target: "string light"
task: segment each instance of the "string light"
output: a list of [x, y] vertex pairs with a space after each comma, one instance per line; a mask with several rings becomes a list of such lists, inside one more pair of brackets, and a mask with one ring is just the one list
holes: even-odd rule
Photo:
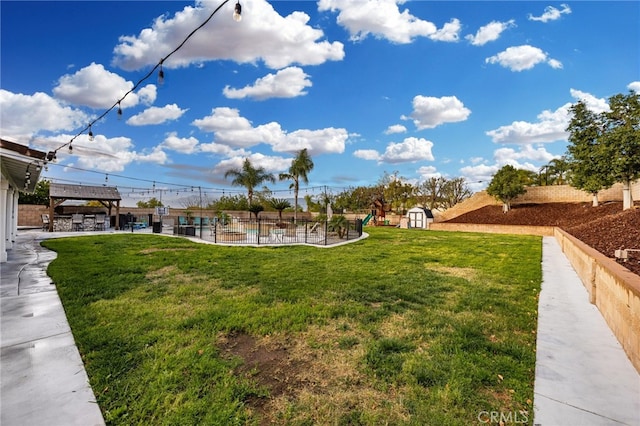
[[117, 115], [119, 120], [122, 119], [123, 113], [121, 106], [120, 101], [118, 101], [118, 106]]
[[[59, 150], [71, 144], [78, 137], [88, 131], [90, 141], [94, 141], [91, 126], [106, 116], [109, 112], [118, 107], [118, 116], [121, 117], [121, 111], [120, 104], [127, 96], [135, 91], [144, 82], [159, 68], [158, 77], [158, 83], [161, 84], [164, 80], [164, 71], [161, 64], [183, 47], [190, 38], [198, 31], [205, 26], [222, 7], [230, 1], [224, 0], [201, 24], [188, 34], [184, 40], [172, 51], [163, 58], [143, 77], [127, 92], [109, 108], [85, 127], [68, 142], [51, 151], [47, 155], [47, 161], [51, 161], [49, 158], [55, 159], [55, 153]], [[239, 0], [235, 6], [233, 17], [238, 23], [241, 19], [241, 7]]]
[[238, 1], [235, 6], [233, 15], [233, 19], [237, 22], [239, 22], [243, 19], [242, 18], [241, 14], [242, 8], [240, 4], [239, 1]]
[[159, 85], [163, 85], [164, 83], [164, 71], [162, 67], [163, 61], [163, 59], [162, 59], [159, 64], [159, 68], [158, 77], [157, 81]]

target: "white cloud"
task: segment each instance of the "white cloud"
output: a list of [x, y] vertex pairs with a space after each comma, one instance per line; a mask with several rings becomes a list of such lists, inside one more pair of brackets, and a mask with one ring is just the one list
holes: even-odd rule
[[[104, 109], [112, 107], [117, 100], [121, 98], [134, 87], [133, 83], [112, 72], [108, 71], [100, 64], [93, 63], [88, 66], [79, 70], [74, 74], [68, 74], [59, 78], [57, 86], [53, 88], [54, 96], [69, 103], [86, 106], [97, 109]], [[123, 108], [134, 106], [141, 102], [149, 104], [155, 101], [156, 93], [154, 85], [149, 85], [140, 89], [139, 94], [131, 93], [122, 101], [121, 106]]]
[[442, 124], [447, 123], [463, 121], [467, 119], [471, 112], [463, 103], [454, 96], [447, 96], [439, 98], [416, 95], [413, 100], [413, 112], [408, 116], [400, 117], [405, 120], [412, 119], [414, 123], [419, 130], [430, 128], [434, 128]]
[[441, 173], [437, 171], [436, 167], [432, 166], [421, 166], [417, 171], [418, 175], [420, 176], [419, 181], [424, 181], [431, 178], [435, 177], [436, 178], [440, 177], [443, 175]]
[[199, 141], [195, 137], [183, 138], [178, 138], [176, 132], [172, 132], [167, 135], [165, 139], [160, 146], [164, 148], [186, 154], [190, 154], [196, 152]]
[[[126, 166], [134, 162], [146, 162], [158, 164], [164, 164], [169, 160], [160, 147], [155, 147], [149, 152], [136, 152], [132, 139], [125, 137], [108, 138], [100, 134], [96, 134], [93, 141], [89, 140], [87, 135], [81, 135], [73, 141], [73, 155], [65, 149], [58, 151], [58, 156], [60, 160], [72, 155], [77, 158], [75, 162], [67, 165], [74, 165], [80, 168], [104, 172], [122, 172]], [[70, 140], [74, 136], [61, 134], [47, 140], [46, 144], [54, 144], [58, 147]]]
[[513, 71], [521, 71], [531, 69], [537, 64], [547, 62], [552, 68], [562, 68], [562, 63], [555, 59], [548, 58], [548, 54], [536, 47], [528, 45], [510, 47], [496, 55], [486, 58], [484, 63], [498, 64]]
[[[553, 111], [547, 110], [542, 112], [537, 116], [538, 122], [515, 121], [508, 125], [502, 126], [497, 129], [487, 131], [486, 134], [492, 138], [493, 142], [500, 143], [528, 144], [535, 143], [545, 143], [568, 139], [568, 134], [565, 130], [569, 122], [569, 109], [572, 103], [567, 103]], [[584, 101], [588, 108], [597, 113], [609, 110], [607, 100], [596, 97], [592, 95], [575, 89], [571, 89], [570, 93], [573, 98]]]
[[353, 155], [358, 158], [365, 160], [374, 161], [380, 161], [382, 156], [381, 156], [379, 152], [373, 149], [362, 149], [360, 150], [356, 150]]
[[561, 4], [562, 9], [560, 10], [552, 6], [545, 7], [544, 12], [541, 16], [536, 17], [531, 14], [527, 15], [529, 20], [541, 22], [545, 23], [549, 21], [560, 19], [562, 14], [569, 14], [572, 12], [570, 8], [567, 4]]
[[226, 107], [213, 108], [211, 115], [200, 119], [194, 120], [193, 125], [206, 132], [214, 132], [216, 144], [223, 144], [235, 149], [240, 148], [246, 148], [263, 143], [270, 145], [274, 151], [281, 152], [294, 153], [304, 148], [308, 149], [310, 155], [314, 155], [326, 153], [340, 153], [344, 152], [346, 142], [349, 136], [346, 130], [341, 128], [327, 128], [314, 130], [300, 129], [289, 132], [282, 129], [279, 123], [273, 122], [260, 125], [254, 127], [250, 121], [240, 115], [238, 110]]
[[489, 42], [497, 40], [500, 36], [502, 32], [509, 28], [516, 27], [515, 22], [513, 19], [506, 22], [493, 21], [486, 25], [481, 27], [476, 33], [475, 35], [468, 35], [464, 38], [470, 41], [472, 45], [481, 46]]
[[268, 172], [273, 173], [280, 172], [288, 169], [291, 164], [291, 158], [287, 158], [275, 156], [269, 156], [259, 153], [253, 153], [249, 155], [240, 155], [220, 161], [212, 170], [212, 174], [224, 174], [227, 170], [234, 169], [241, 169], [244, 161], [248, 158], [254, 167], [262, 167]]
[[531, 144], [525, 144], [518, 150], [511, 148], [500, 148], [494, 151], [494, 157], [499, 164], [506, 164], [510, 161], [514, 161], [527, 160], [546, 163], [557, 157], [550, 153], [543, 147], [534, 148]]
[[461, 24], [458, 19], [454, 18], [449, 22], [445, 24], [442, 28], [437, 30], [434, 34], [430, 35], [429, 38], [436, 41], [451, 42], [457, 42], [459, 39], [459, 34], [461, 30]]
[[[241, 4], [243, 9], [242, 21], [238, 23], [228, 18], [233, 13], [234, 1], [223, 6], [215, 20], [201, 29], [180, 49], [163, 64], [167, 69], [219, 59], [232, 60], [241, 63], [255, 63], [262, 60], [271, 69], [281, 69], [295, 63], [302, 65], [317, 65], [332, 60], [341, 60], [345, 57], [343, 43], [324, 40], [325, 35], [322, 30], [308, 26], [309, 16], [302, 12], [294, 12], [285, 17], [280, 16], [266, 0], [243, 0]], [[115, 46], [113, 64], [127, 70], [134, 70], [158, 63], [160, 57], [165, 56], [183, 41], [186, 35], [209, 17], [218, 4], [214, 2], [204, 1], [197, 1], [195, 7], [187, 6], [172, 17], [161, 16], [156, 19], [151, 28], [144, 29], [136, 36], [121, 36], [119, 45]]]
[[506, 143], [523, 144], [553, 142], [560, 140], [566, 140], [568, 135], [565, 130], [568, 122], [568, 109], [571, 104], [566, 104], [554, 111], [545, 110], [537, 116], [538, 121], [533, 123], [524, 121], [515, 121], [508, 125], [499, 127], [498, 129], [487, 131], [486, 134], [492, 138], [493, 142], [500, 143]]
[[590, 110], [598, 114], [604, 112], [610, 111], [608, 100], [603, 98], [598, 98], [591, 94], [574, 89], [570, 89], [570, 94], [574, 99], [583, 101]]
[[188, 109], [181, 109], [175, 104], [169, 104], [162, 107], [151, 107], [131, 117], [127, 120], [127, 124], [135, 126], [151, 125], [160, 124], [169, 121], [175, 120], [181, 117]]
[[477, 189], [482, 186], [486, 186], [490, 181], [495, 173], [499, 170], [501, 166], [497, 164], [490, 165], [483, 163], [470, 166], [461, 167], [460, 172], [467, 182], [472, 183], [476, 183], [476, 187], [473, 189]]
[[422, 138], [408, 137], [403, 142], [397, 143], [393, 142], [387, 145], [384, 153], [380, 154], [374, 150], [358, 150], [354, 152], [354, 156], [367, 160], [375, 160], [381, 163], [392, 163], [390, 164], [423, 161], [433, 161], [434, 159], [432, 152], [433, 142], [427, 140]]
[[640, 81], [634, 81], [627, 86], [628, 89], [631, 90], [635, 91], [636, 93], [640, 93]]
[[407, 129], [404, 125], [398, 124], [397, 124], [389, 126], [384, 133], [388, 135], [391, 134], [404, 133], [408, 130]]
[[300, 67], [288, 67], [273, 74], [269, 74], [255, 81], [253, 85], [245, 87], [241, 89], [234, 89], [227, 86], [223, 89], [223, 93], [227, 98], [236, 99], [242, 99], [248, 97], [254, 98], [260, 100], [265, 100], [271, 98], [291, 98], [308, 94], [306, 93], [305, 88], [313, 86], [307, 75]]
[[318, 5], [318, 11], [338, 11], [337, 22], [348, 30], [351, 35], [351, 40], [358, 41], [365, 39], [369, 35], [402, 44], [410, 43], [416, 37], [426, 37], [439, 41], [457, 41], [459, 37], [460, 23], [457, 19], [453, 19], [439, 30], [434, 23], [420, 19], [410, 14], [408, 9], [400, 11], [398, 5], [405, 2], [401, 0], [373, 0], [369, 1], [335, 0], [319, 0]]
[[0, 88], [0, 131], [3, 136], [23, 137], [27, 138], [40, 131], [69, 131], [87, 124], [89, 118], [84, 112], [72, 108], [42, 92], [37, 92], [32, 95], [16, 94]]

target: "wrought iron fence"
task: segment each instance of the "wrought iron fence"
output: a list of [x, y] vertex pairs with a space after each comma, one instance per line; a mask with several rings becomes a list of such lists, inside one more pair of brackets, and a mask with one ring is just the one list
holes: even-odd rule
[[291, 222], [282, 222], [272, 219], [239, 219], [235, 218], [224, 220], [205, 218], [196, 218], [188, 223], [180, 219], [173, 227], [173, 234], [197, 237], [217, 243], [227, 244], [252, 245], [306, 244], [319, 245], [332, 245], [362, 237], [362, 220], [336, 222], [332, 221], [299, 220], [295, 223]]

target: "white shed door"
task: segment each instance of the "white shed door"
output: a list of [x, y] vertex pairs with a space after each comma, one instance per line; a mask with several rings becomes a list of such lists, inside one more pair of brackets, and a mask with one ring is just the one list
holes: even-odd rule
[[420, 212], [409, 212], [409, 226], [412, 228], [423, 228], [425, 227], [424, 220], [424, 214]]

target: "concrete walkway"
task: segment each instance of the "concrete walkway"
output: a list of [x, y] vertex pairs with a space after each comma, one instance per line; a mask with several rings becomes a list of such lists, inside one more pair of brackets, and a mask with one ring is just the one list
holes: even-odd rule
[[88, 426], [105, 424], [95, 398], [55, 287], [46, 273], [47, 265], [56, 257], [55, 253], [40, 247], [40, 238], [47, 233], [31, 231], [19, 231], [13, 248], [8, 253], [8, 262], [0, 264], [0, 422], [1, 426], [68, 426], [77, 425]]
[[551, 237], [543, 237], [543, 279], [539, 302], [536, 367], [534, 393], [534, 424], [544, 426], [640, 425], [640, 377], [596, 307], [589, 303], [588, 293], [555, 239]]
[[[54, 284], [46, 274], [46, 266], [56, 255], [38, 246], [43, 238], [65, 236], [61, 233], [50, 234], [37, 231], [20, 231], [7, 263], [0, 264], [1, 335], [0, 382], [0, 425], [5, 426], [38, 425], [103, 425], [104, 421], [97, 405]], [[554, 238], [546, 236], [543, 240], [543, 280], [539, 303], [539, 312], [533, 424], [543, 426], [640, 425], [640, 376], [605, 323], [597, 308], [589, 303], [586, 291]]]

